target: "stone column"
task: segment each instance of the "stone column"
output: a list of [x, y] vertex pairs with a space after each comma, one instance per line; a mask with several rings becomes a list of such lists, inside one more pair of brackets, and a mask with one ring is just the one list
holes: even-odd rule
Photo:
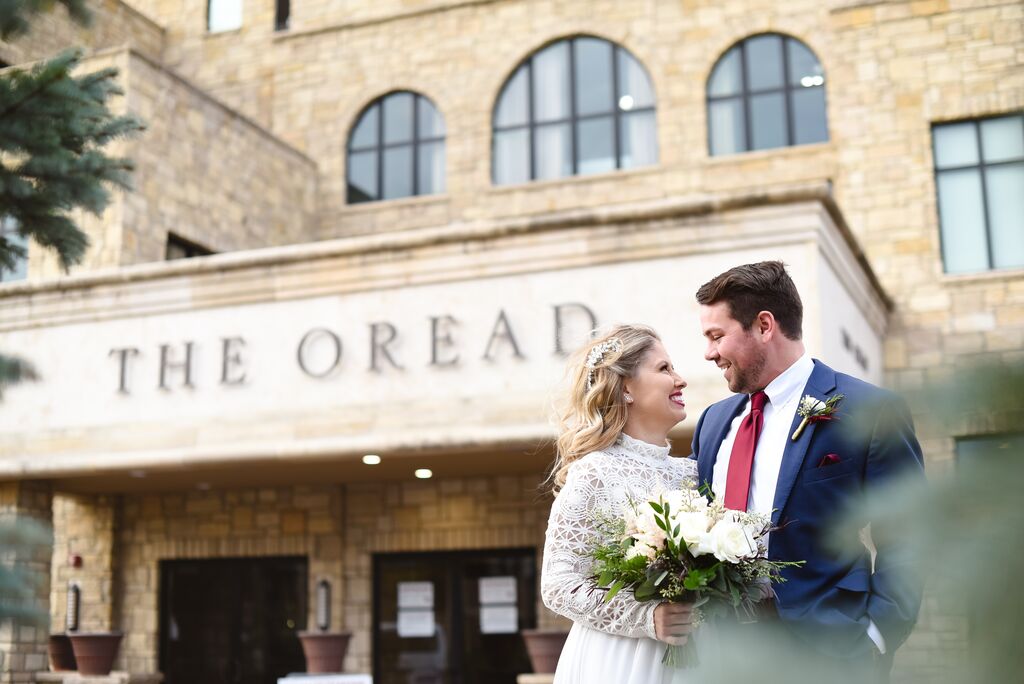
[[114, 539], [117, 515], [117, 498], [109, 495], [64, 494], [56, 494], [53, 501], [54, 551], [52, 568], [51, 619], [55, 631], [64, 631], [66, 623], [68, 586], [72, 581], [80, 587], [80, 598], [78, 630], [84, 632], [100, 632], [115, 629], [114, 575], [115, 565]]
[[[47, 657], [51, 561], [53, 553], [52, 539], [36, 539], [22, 543], [5, 544], [0, 550], [0, 562], [9, 569], [20, 571], [26, 579], [29, 588], [26, 595], [0, 594], [0, 684], [34, 681], [34, 672], [48, 669]], [[48, 532], [52, 527], [52, 484], [44, 481], [16, 481], [0, 483], [0, 527], [10, 530], [12, 526], [23, 526], [29, 521], [41, 522]], [[11, 616], [11, 609], [27, 609], [35, 614], [35, 619]]]

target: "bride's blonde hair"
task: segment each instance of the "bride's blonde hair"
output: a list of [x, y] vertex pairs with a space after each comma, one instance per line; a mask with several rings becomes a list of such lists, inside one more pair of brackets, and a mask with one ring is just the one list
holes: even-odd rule
[[596, 337], [572, 354], [569, 361], [569, 387], [558, 412], [559, 435], [556, 441], [556, 458], [550, 478], [555, 495], [564, 485], [569, 467], [572, 463], [588, 453], [604, 449], [614, 443], [625, 426], [627, 414], [623, 385], [627, 378], [633, 377], [644, 356], [660, 338], [651, 328], [634, 325], [619, 325]]

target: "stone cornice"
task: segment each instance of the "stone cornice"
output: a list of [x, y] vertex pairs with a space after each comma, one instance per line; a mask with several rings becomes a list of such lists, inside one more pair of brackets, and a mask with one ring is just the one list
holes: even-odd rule
[[[474, 253], [472, 269], [482, 275], [653, 257], [674, 249], [661, 238], [646, 245], [633, 243], [627, 251], [618, 244], [602, 255], [599, 240], [627, 227], [632, 231], [655, 231], [667, 222], [692, 221], [708, 218], [710, 223], [726, 220], [729, 213], [813, 202], [823, 208], [866, 276], [874, 293], [889, 310], [893, 307], [825, 184], [806, 184], [724, 195], [615, 205], [468, 223], [455, 223], [437, 227], [216, 255], [195, 259], [142, 264], [43, 281], [11, 283], [0, 286], [0, 330], [13, 329], [172, 310], [183, 305], [189, 308], [308, 296], [334, 291], [360, 291], [416, 282], [435, 282], [472, 277], [458, 268], [459, 254]], [[347, 280], [343, 271], [325, 277], [303, 278], [312, 271], [329, 270], [330, 260], [353, 265], [381, 264], [376, 278], [367, 280], [365, 273], [358, 274], [358, 281]], [[388, 269], [388, 265], [406, 257], [416, 260], [427, 252], [447, 262], [443, 272], [426, 273], [424, 268]], [[516, 248], [526, 237], [546, 243], [535, 259], [523, 264], [522, 254], [501, 255], [501, 249], [491, 249], [483, 263], [487, 247]], [[684, 241], [686, 251], [715, 249], [715, 234], [673, 236], [672, 242]], [[566, 247], [566, 238], [591, 242], [585, 255]], [[96, 295], [112, 308], [105, 310], [81, 306]], [[759, 236], [773, 244], [788, 236]], [[577, 232], [586, 227], [588, 235]]]

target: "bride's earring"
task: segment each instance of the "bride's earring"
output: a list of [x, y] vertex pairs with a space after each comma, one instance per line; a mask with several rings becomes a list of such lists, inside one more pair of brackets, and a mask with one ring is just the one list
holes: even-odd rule
[[626, 403], [629, 404], [633, 403], [633, 399], [631, 395], [625, 393], [624, 398]]

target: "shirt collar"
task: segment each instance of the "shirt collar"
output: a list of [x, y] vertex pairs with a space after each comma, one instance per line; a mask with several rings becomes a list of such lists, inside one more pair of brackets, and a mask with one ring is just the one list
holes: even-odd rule
[[772, 381], [764, 390], [773, 406], [779, 408], [798, 396], [800, 392], [806, 385], [813, 371], [814, 363], [810, 356], [805, 352], [801, 357]]

